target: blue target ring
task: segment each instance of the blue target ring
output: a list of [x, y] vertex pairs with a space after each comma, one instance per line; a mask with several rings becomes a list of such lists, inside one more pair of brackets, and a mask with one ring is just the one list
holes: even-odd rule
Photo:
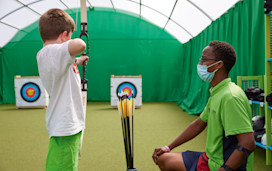
[[[118, 94], [121, 94], [121, 92], [126, 92], [128, 93], [128, 97], [131, 97], [132, 94], [135, 99], [137, 95], [137, 89], [135, 85], [133, 83], [129, 82], [123, 82], [119, 84], [116, 90], [116, 94], [118, 98]], [[133, 95], [132, 93], [133, 91]]]
[[40, 96], [41, 92], [39, 87], [36, 83], [30, 82], [26, 83], [22, 86], [20, 93], [21, 93], [21, 97], [26, 101], [29, 102], [34, 102], [38, 100]]

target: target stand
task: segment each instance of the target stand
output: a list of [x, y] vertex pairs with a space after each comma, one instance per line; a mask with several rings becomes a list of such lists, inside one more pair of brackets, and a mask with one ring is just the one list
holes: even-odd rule
[[111, 75], [111, 107], [113, 108], [117, 108], [118, 97], [118, 93], [124, 92], [128, 94], [129, 98], [132, 94], [133, 91], [133, 96], [135, 100], [135, 107], [137, 108], [141, 108], [142, 104], [142, 77], [141, 75], [137, 76], [119, 76]]
[[18, 75], [14, 77], [16, 78], [15, 79], [14, 81], [15, 87], [16, 103], [16, 107], [17, 109], [22, 108], [45, 108], [48, 106], [49, 100], [49, 96], [42, 84], [40, 77], [34, 77], [36, 76], [30, 77], [22, 77]]

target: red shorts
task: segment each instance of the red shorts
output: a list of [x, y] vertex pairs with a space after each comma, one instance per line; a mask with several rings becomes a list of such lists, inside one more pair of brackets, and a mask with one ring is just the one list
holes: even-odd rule
[[197, 166], [197, 171], [210, 171], [208, 164], [208, 162], [209, 158], [207, 156], [205, 152], [201, 154], [198, 161]]

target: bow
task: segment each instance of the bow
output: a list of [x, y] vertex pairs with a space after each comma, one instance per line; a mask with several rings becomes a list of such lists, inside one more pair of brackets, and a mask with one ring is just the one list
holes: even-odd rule
[[[87, 15], [86, 4], [86, 0], [80, 0], [81, 8], [81, 31], [80, 38], [82, 39], [83, 36], [86, 37], [86, 51], [82, 53], [82, 56], [87, 56], [89, 53], [89, 39], [87, 31]], [[82, 96], [83, 102], [84, 116], [86, 119], [86, 114], [87, 96], [87, 81], [85, 72], [86, 70], [86, 64], [84, 60], [83, 66], [83, 70], [81, 83], [82, 89]], [[84, 130], [82, 130], [81, 141], [80, 151], [81, 151], [83, 140]]]
[[[89, 39], [87, 29], [87, 15], [86, 4], [86, 0], [81, 0], [81, 32], [80, 37], [81, 39], [84, 35], [86, 38], [86, 42], [87, 40], [86, 44], [87, 48], [86, 46], [86, 51], [82, 53], [83, 56], [87, 56], [89, 53]], [[83, 71], [81, 83], [82, 83], [82, 91], [87, 91], [87, 81], [85, 72], [86, 70], [86, 66], [84, 61], [83, 66]]]

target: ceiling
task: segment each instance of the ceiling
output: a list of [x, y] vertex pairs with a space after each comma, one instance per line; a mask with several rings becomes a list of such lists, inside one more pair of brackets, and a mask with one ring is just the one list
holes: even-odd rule
[[[215, 20], [225, 13], [237, 3], [242, 0], [87, 0], [87, 7], [99, 7], [119, 9], [134, 13], [138, 16], [141, 17], [163, 29], [164, 29], [182, 43], [185, 43], [196, 36]], [[42, 14], [51, 8], [59, 8], [65, 10], [80, 7], [80, 0], [0, 0], [0, 47], [2, 47], [11, 40], [14, 35], [20, 30], [37, 21]]]

